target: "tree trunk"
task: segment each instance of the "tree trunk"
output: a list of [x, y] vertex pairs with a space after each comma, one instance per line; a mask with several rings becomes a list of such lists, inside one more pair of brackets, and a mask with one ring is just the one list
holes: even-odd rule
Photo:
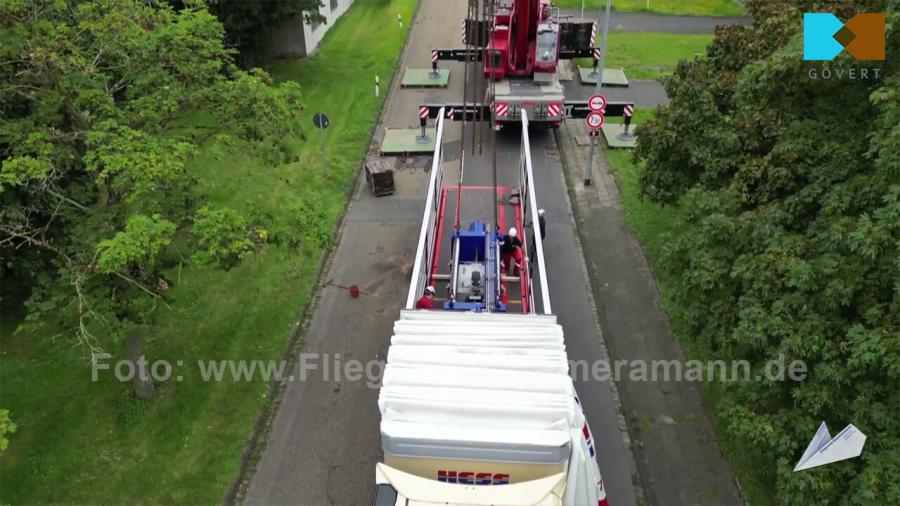
[[155, 393], [155, 387], [150, 374], [150, 366], [144, 354], [141, 339], [135, 333], [126, 338], [125, 345], [125, 357], [134, 365], [135, 373], [132, 380], [134, 391], [138, 398], [146, 400], [152, 398]]

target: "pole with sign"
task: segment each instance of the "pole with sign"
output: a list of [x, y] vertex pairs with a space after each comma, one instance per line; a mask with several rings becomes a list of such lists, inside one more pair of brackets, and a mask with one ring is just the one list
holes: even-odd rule
[[420, 144], [426, 144], [430, 142], [430, 138], [427, 134], [426, 125], [427, 127], [427, 120], [429, 116], [429, 110], [427, 106], [419, 106], [419, 113], [421, 133], [420, 135], [416, 137], [416, 142]]
[[[607, 39], [611, 6], [611, 0], [606, 0], [606, 5], [602, 38], [602, 44], [595, 91], [596, 89], [595, 97], [598, 96], [602, 97], [601, 93], [603, 75], [603, 71], [605, 66], [605, 62], [607, 46]], [[593, 159], [596, 142], [596, 136], [592, 135], [590, 138], [589, 149], [588, 164], [585, 169], [584, 182], [584, 186], [591, 186], [591, 175], [593, 164]], [[605, 107], [606, 102], [604, 97], [603, 106]], [[602, 126], [603, 122], [602, 120], [599, 125]]]
[[313, 118], [313, 123], [320, 131], [321, 146], [323, 163], [323, 171], [327, 173], [327, 154], [325, 142], [325, 130], [329, 127], [330, 122], [327, 116], [323, 113], [316, 113]]
[[634, 114], [634, 109], [633, 105], [626, 105], [623, 110], [624, 124], [624, 131], [617, 136], [618, 139], [624, 141], [629, 141], [634, 138], [633, 134], [629, 132], [629, 129], [633, 114]]

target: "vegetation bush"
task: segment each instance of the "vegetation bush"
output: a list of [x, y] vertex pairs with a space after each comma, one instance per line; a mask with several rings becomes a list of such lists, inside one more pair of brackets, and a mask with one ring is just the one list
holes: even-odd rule
[[[681, 62], [665, 86], [672, 102], [639, 128], [636, 159], [645, 164], [640, 178], [641, 194], [657, 203], [680, 203], [683, 220], [662, 249], [658, 265], [672, 286], [672, 313], [682, 339], [717, 358], [749, 360], [759, 372], [769, 359], [804, 360], [809, 374], [803, 382], [755, 381], [726, 383], [721, 397], [720, 426], [742, 446], [763, 482], [775, 484], [778, 501], [787, 504], [900, 504], [900, 370], [900, 58], [900, 16], [896, 4], [877, 1], [810, 2], [795, 0], [751, 0], [747, 6], [755, 21], [751, 27], [720, 27], [705, 57]], [[802, 61], [802, 11], [834, 11], [845, 21], [858, 12], [887, 12], [887, 61], [857, 61], [845, 52], [830, 62]], [[791, 470], [823, 419], [834, 431], [851, 422], [869, 436], [862, 457], [797, 473]], [[869, 79], [812, 78], [809, 70], [852, 68], [868, 70]]]

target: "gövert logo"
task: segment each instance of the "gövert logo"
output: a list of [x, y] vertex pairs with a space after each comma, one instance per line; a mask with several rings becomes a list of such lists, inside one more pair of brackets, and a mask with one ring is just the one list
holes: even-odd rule
[[844, 49], [856, 59], [865, 61], [885, 59], [885, 15], [881, 13], [858, 13], [846, 23], [842, 23], [833, 13], [804, 13], [804, 60], [832, 60]]

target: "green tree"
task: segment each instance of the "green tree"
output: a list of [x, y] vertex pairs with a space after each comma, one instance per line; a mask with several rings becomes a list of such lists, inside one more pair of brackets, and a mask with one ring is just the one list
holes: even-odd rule
[[0, 3], [0, 219], [0, 253], [5, 263], [3, 289], [18, 284], [28, 288], [27, 324], [57, 323], [95, 353], [121, 344], [150, 324], [169, 284], [160, 273], [183, 259], [214, 249], [209, 255], [218, 256], [219, 243], [195, 239], [194, 226], [202, 235], [210, 215], [230, 218], [230, 234], [243, 254], [252, 232], [236, 230], [247, 222], [233, 211], [208, 208], [187, 163], [200, 148], [236, 136], [249, 142], [249, 146], [279, 163], [292, 156], [287, 140], [295, 136], [301, 110], [299, 88], [290, 82], [275, 86], [262, 70], [242, 71], [233, 64], [233, 51], [223, 47], [223, 25], [199, 2], [176, 10], [167, 4], [132, 0], [104, 0], [77, 3], [34, 0], [13, 0]]
[[[759, 368], [771, 359], [802, 360], [809, 370], [805, 381], [740, 382], [727, 385], [722, 419], [731, 436], [743, 441], [762, 479], [774, 484], [780, 501], [789, 504], [900, 504], [900, 487], [893, 477], [900, 475], [900, 308], [900, 58], [900, 17], [896, 3], [873, 1], [814, 2], [748, 1], [753, 26], [720, 28], [705, 57], [682, 62], [665, 84], [671, 103], [640, 129], [636, 158], [644, 163], [641, 184], [643, 194], [654, 201], [684, 205], [686, 217], [670, 241], [659, 264], [674, 280], [675, 318], [685, 330], [684, 336], [720, 359], [746, 359]], [[887, 11], [887, 61], [859, 62], [845, 53], [830, 62], [802, 61], [802, 12], [829, 11], [846, 20], [858, 12], [882, 12]], [[795, 474], [791, 469], [821, 420], [836, 428], [852, 422], [869, 436], [861, 458]], [[821, 79], [822, 70], [852, 69], [866, 69], [869, 79]]]
[[4, 409], [0, 409], [0, 456], [8, 447], [9, 443], [8, 436], [16, 432], [17, 428], [16, 424], [13, 423], [9, 415], [9, 410]]

